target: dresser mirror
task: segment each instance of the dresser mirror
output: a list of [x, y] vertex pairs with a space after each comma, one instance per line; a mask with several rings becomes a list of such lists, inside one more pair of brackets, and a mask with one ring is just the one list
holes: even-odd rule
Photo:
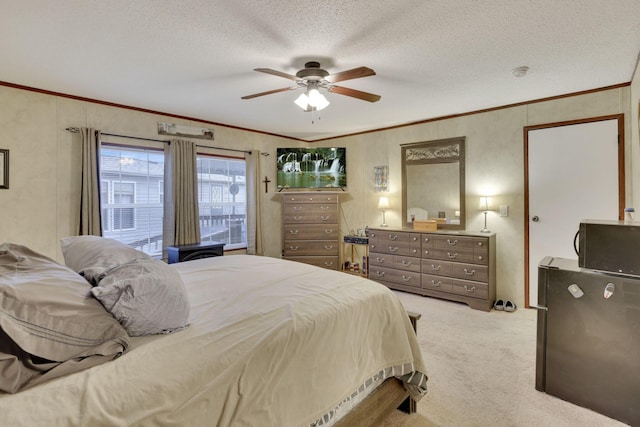
[[465, 229], [465, 136], [446, 139], [401, 145], [402, 157], [402, 199], [403, 225], [411, 228], [416, 220], [435, 220], [438, 229], [459, 230]]

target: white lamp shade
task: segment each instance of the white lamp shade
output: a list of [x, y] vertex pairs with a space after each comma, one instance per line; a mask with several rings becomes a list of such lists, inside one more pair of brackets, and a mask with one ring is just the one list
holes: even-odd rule
[[304, 110], [306, 110], [308, 106], [308, 98], [306, 94], [304, 93], [303, 93], [293, 102], [296, 104], [301, 108]]
[[387, 197], [380, 197], [379, 200], [378, 205], [378, 209], [388, 209], [390, 206], [389, 201]]
[[480, 197], [479, 208], [479, 210], [485, 211], [489, 211], [494, 210], [494, 207], [492, 202], [491, 197], [483, 196], [484, 197]]

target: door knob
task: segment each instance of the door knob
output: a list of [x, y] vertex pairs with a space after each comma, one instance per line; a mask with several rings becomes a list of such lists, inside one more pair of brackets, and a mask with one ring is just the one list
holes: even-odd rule
[[536, 215], [537, 216], [533, 216], [532, 219], [533, 222], [537, 222], [539, 221], [539, 217]]

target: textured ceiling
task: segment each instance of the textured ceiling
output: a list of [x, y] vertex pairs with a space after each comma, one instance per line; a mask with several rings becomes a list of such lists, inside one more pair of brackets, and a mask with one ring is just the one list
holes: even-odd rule
[[[343, 1], [219, 0], [3, 0], [0, 18], [0, 81], [307, 140], [319, 139], [630, 82], [640, 48], [640, 0], [356, 0]], [[242, 101], [241, 96], [290, 86], [289, 80], [251, 70], [262, 67], [294, 74], [309, 60], [317, 60], [330, 74], [366, 65], [378, 73], [374, 76], [341, 82], [341, 86], [378, 94], [383, 98], [375, 104], [332, 93], [325, 94], [332, 105], [314, 115], [302, 111], [293, 102], [302, 89]], [[515, 79], [510, 70], [525, 65], [531, 68], [526, 77]]]

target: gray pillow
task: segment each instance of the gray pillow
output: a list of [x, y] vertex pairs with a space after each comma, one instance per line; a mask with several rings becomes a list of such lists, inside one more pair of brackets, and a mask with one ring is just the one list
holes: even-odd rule
[[190, 306], [185, 286], [177, 270], [161, 261], [152, 258], [146, 259], [140, 258], [110, 269], [104, 273], [96, 286], [91, 289], [92, 293], [103, 305], [124, 327], [130, 336], [137, 336], [153, 334], [170, 333], [185, 328], [189, 325]]
[[61, 240], [62, 251], [65, 263], [68, 267], [80, 274], [92, 284], [97, 284], [101, 277], [106, 271], [118, 266], [137, 259], [152, 259], [149, 255], [128, 246], [118, 241], [98, 236], [87, 235], [67, 237]]
[[0, 391], [13, 393], [41, 382], [112, 360], [124, 352], [129, 347], [129, 338], [125, 330], [114, 318], [91, 294], [91, 286], [76, 272], [24, 246], [4, 242], [0, 247]]

